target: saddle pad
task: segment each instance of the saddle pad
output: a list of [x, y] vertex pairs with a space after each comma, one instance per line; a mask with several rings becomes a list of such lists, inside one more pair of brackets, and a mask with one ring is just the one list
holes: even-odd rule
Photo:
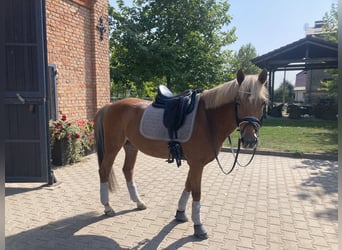
[[[140, 133], [145, 137], [149, 139], [156, 140], [170, 141], [169, 137], [168, 130], [163, 124], [163, 120], [164, 108], [154, 108], [151, 103], [146, 109], [143, 114], [140, 124]], [[200, 95], [198, 93], [196, 96], [196, 100], [194, 108], [192, 112], [188, 114], [185, 118], [184, 124], [180, 127], [177, 133], [178, 137], [175, 141], [183, 143], [188, 141], [192, 135], [193, 127], [197, 111], [199, 100]]]

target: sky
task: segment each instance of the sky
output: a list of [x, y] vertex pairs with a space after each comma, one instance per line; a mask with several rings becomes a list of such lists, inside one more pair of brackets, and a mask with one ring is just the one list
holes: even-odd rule
[[[337, 4], [338, 0], [286, 0], [281, 1], [273, 0], [229, 0], [230, 8], [228, 12], [232, 17], [232, 21], [227, 28], [236, 27], [237, 41], [226, 48], [237, 52], [243, 45], [250, 43], [255, 47], [258, 55], [262, 55], [303, 38], [305, 37], [305, 26], [313, 27], [315, 21], [321, 20], [325, 14], [330, 12], [331, 4]], [[283, 80], [284, 76], [284, 72], [277, 72], [275, 78], [275, 89]], [[286, 72], [286, 79], [295, 85], [295, 75], [298, 71]], [[109, 0], [110, 5], [116, 7], [116, 0]], [[132, 2], [131, 0], [124, 0], [125, 4], [130, 6]]]

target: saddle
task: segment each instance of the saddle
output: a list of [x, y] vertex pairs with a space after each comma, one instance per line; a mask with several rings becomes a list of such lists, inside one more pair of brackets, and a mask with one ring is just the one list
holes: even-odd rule
[[176, 158], [178, 168], [181, 164], [181, 160], [183, 156], [182, 148], [180, 143], [176, 141], [177, 137], [177, 131], [183, 124], [187, 115], [192, 112], [195, 106], [197, 90], [188, 90], [183, 93], [179, 95], [174, 95], [167, 87], [163, 85], [159, 85], [157, 95], [154, 102], [153, 101], [152, 106], [156, 108], [160, 108], [164, 109], [163, 118], [163, 122], [164, 126], [168, 129], [169, 138], [170, 140], [168, 144], [170, 152], [170, 156], [167, 162], [172, 163]]

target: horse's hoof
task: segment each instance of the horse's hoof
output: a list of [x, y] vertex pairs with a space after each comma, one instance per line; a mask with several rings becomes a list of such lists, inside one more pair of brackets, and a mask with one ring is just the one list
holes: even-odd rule
[[202, 239], [200, 240], [208, 239], [208, 236], [206, 231], [203, 225], [201, 224], [199, 225], [194, 225], [194, 229], [195, 233], [194, 234], [197, 238]]
[[181, 211], [177, 210], [175, 217], [175, 219], [179, 222], [187, 222], [188, 220], [187, 215], [186, 217], [185, 211]]
[[137, 202], [137, 209], [140, 210], [145, 210], [147, 208], [145, 204], [142, 202]]
[[110, 208], [109, 210], [105, 210], [104, 212], [106, 216], [111, 217], [115, 216], [115, 214], [114, 210]]

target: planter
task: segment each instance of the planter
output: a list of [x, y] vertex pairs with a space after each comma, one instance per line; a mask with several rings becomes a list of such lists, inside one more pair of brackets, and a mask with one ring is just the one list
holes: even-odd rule
[[84, 156], [86, 156], [92, 154], [96, 152], [95, 147], [96, 146], [92, 146], [90, 149], [86, 148], [84, 148]]
[[62, 140], [55, 140], [52, 148], [51, 153], [52, 164], [56, 166], [61, 166], [65, 165], [69, 163], [68, 161], [67, 142], [68, 144], [67, 139], [63, 138]]

